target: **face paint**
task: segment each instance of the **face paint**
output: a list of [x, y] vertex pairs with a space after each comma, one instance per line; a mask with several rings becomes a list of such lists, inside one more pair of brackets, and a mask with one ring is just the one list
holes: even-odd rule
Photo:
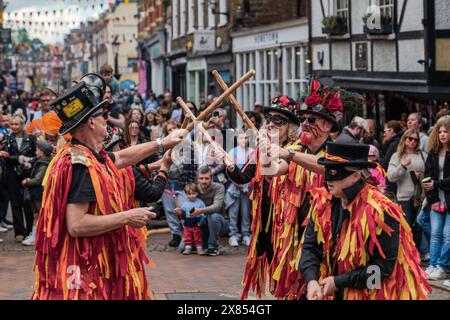
[[326, 166], [325, 169], [325, 181], [331, 181], [342, 180], [354, 173], [354, 172], [346, 170], [344, 167], [330, 166]]
[[300, 137], [300, 140], [302, 144], [307, 146], [311, 144], [313, 140], [313, 137], [311, 133], [307, 132], [303, 132]]

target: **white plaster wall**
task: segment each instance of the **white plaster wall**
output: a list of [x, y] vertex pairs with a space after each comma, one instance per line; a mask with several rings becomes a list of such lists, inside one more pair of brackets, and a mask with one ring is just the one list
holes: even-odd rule
[[373, 47], [373, 61], [374, 65], [373, 67], [373, 71], [381, 72], [396, 71], [396, 62], [395, 45], [395, 41], [375, 41]]
[[362, 18], [366, 12], [367, 9], [369, 5], [369, 0], [352, 0], [351, 3], [351, 7], [352, 11], [351, 16], [352, 34], [363, 34], [363, 22]]
[[333, 70], [350, 70], [350, 45], [347, 41], [342, 43], [333, 43], [332, 46], [332, 66]]
[[439, 30], [446, 29], [450, 29], [450, 1], [448, 0], [435, 0], [435, 21], [436, 29]]
[[[406, 5], [405, 12], [402, 25], [400, 32], [411, 31], [423, 30], [422, 20], [424, 17], [424, 7], [423, 0], [408, 0]], [[398, 19], [400, 19], [402, 7], [405, 0], [398, 0]], [[443, 0], [448, 2], [450, 0]]]
[[[322, 21], [323, 17], [322, 13], [322, 9], [320, 5], [320, 0], [311, 0], [312, 24], [311, 23], [312, 32], [312, 36], [315, 37], [322, 37], [326, 36], [322, 33]], [[331, 8], [328, 8], [328, 0], [323, 0], [323, 6], [325, 10], [325, 15], [326, 17], [330, 11], [331, 14]], [[332, 5], [333, 0], [329, 0], [331, 7]]]
[[[329, 48], [328, 44], [315, 44], [317, 45], [312, 45], [312, 54], [313, 70], [330, 70], [329, 52]], [[323, 66], [321, 66], [318, 62], [317, 56], [317, 52], [322, 51], [322, 49], [324, 53]]]
[[419, 60], [424, 59], [424, 44], [423, 40], [418, 40], [405, 40], [399, 41], [399, 68], [400, 72], [424, 72], [424, 66], [416, 62]]

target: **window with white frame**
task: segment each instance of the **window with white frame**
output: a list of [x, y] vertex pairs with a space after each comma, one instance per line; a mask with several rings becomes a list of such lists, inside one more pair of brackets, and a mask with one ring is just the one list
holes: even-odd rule
[[215, 21], [215, 14], [213, 12], [213, 7], [208, 3], [207, 2], [208, 6], [208, 28], [210, 29], [214, 29], [216, 24]]
[[306, 91], [307, 85], [307, 81], [306, 77], [309, 72], [309, 64], [306, 63], [307, 55], [307, 46], [297, 46], [295, 47], [288, 47], [283, 49], [283, 92], [292, 98], [297, 100], [301, 95], [302, 92]]
[[186, 9], [186, 2], [185, 0], [181, 0], [180, 3], [180, 13], [181, 17], [180, 22], [180, 36], [182, 36], [186, 34], [186, 18], [187, 14]]
[[349, 0], [335, 0], [335, 15], [341, 18], [345, 21], [347, 22], [348, 20], [349, 13], [348, 6], [349, 8], [348, 1]]
[[197, 26], [198, 24], [198, 30], [203, 30], [204, 28], [204, 14], [205, 0], [197, 0], [198, 6], [197, 4], [198, 12], [198, 21]]
[[393, 0], [370, 0], [370, 5], [375, 5], [379, 7], [380, 9], [381, 18], [382, 17], [389, 17], [389, 19], [386, 19], [392, 21], [394, 5], [393, 7]]
[[188, 0], [189, 12], [187, 19], [188, 19], [188, 33], [190, 33], [194, 31], [195, 27], [195, 4], [196, 0]]
[[[226, 13], [228, 12], [227, 5], [227, 0], [219, 0], [220, 2], [220, 13]], [[224, 14], [220, 14], [220, 20], [219, 25], [221, 26], [225, 26], [228, 22], [228, 16]]]
[[256, 73], [256, 76], [245, 83], [237, 92], [237, 98], [238, 100], [246, 111], [252, 110], [255, 104], [269, 105], [272, 98], [279, 93], [278, 82], [278, 58], [280, 51], [276, 49], [270, 49], [236, 54], [236, 74], [238, 79], [251, 69], [255, 69]]
[[178, 33], [178, 28], [179, 16], [178, 5], [179, 1], [177, 0], [173, 0], [172, 3], [172, 11], [172, 32], [173, 38], [177, 38], [179, 34]]

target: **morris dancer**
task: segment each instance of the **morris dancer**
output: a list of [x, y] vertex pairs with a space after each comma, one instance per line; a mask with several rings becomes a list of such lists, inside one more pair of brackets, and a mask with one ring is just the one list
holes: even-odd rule
[[156, 215], [147, 208], [131, 209], [134, 205], [135, 181], [130, 166], [163, 149], [169, 149], [181, 142], [184, 132], [176, 131], [161, 141], [142, 144], [113, 153], [105, 153], [100, 147], [106, 136], [106, 120], [107, 116], [106, 101], [101, 101], [106, 84], [100, 76], [90, 74], [52, 103], [63, 123], [59, 134], [71, 133], [72, 138], [55, 157], [49, 166], [45, 180], [42, 209], [39, 216], [36, 240], [36, 255], [35, 262], [36, 282], [33, 299], [149, 299], [149, 291], [143, 265], [148, 261], [144, 250], [145, 236], [136, 230], [143, 227]]
[[324, 155], [325, 145], [330, 139], [330, 133], [338, 130], [338, 123], [343, 113], [343, 103], [340, 98], [340, 92], [324, 88], [318, 81], [312, 80], [310, 93], [297, 112], [301, 124], [302, 134], [295, 145], [282, 149], [275, 145], [268, 149], [287, 161], [281, 165], [277, 175], [287, 175], [277, 197], [278, 202], [274, 203], [274, 213], [276, 229], [274, 227], [274, 258], [271, 265], [271, 273], [276, 286], [273, 293], [275, 297], [282, 299], [300, 299], [303, 283], [298, 267], [301, 251], [300, 243], [307, 221], [307, 216], [309, 209], [311, 197], [311, 191], [315, 188], [323, 186], [323, 167], [316, 163], [317, 159]]
[[317, 162], [325, 167], [326, 188], [319, 188], [312, 192], [313, 197], [310, 212], [310, 219], [304, 237], [300, 266], [304, 280], [307, 285], [307, 298], [316, 300], [327, 299], [363, 300], [372, 299], [382, 300], [417, 299], [427, 299], [427, 295], [431, 290], [427, 282], [425, 272], [421, 269], [419, 255], [414, 243], [411, 230], [400, 207], [392, 202], [374, 186], [367, 182], [371, 178], [367, 168], [374, 168], [376, 164], [368, 161], [369, 145], [352, 145], [328, 143], [326, 155]]
[[[259, 298], [263, 296], [265, 292], [266, 279], [270, 279], [270, 292], [274, 292], [275, 284], [272, 280], [270, 265], [274, 256], [272, 230], [274, 220], [273, 213], [274, 204], [278, 202], [279, 191], [286, 177], [285, 176], [270, 178], [263, 175], [263, 163], [265, 155], [260, 151], [264, 148], [260, 144], [259, 149], [249, 156], [249, 160], [240, 171], [235, 164], [227, 163], [227, 173], [231, 180], [238, 184], [245, 184], [250, 182], [250, 198], [252, 202], [252, 239], [248, 250], [248, 254], [243, 281], [243, 288], [242, 299], [246, 298], [250, 289], [254, 290]], [[298, 119], [295, 114], [297, 103], [288, 97], [283, 96], [274, 99], [271, 107], [265, 108], [264, 113], [267, 120], [266, 127], [268, 138], [274, 141], [278, 141], [281, 147], [292, 145], [297, 138]], [[266, 138], [262, 137], [260, 143], [266, 144]]]

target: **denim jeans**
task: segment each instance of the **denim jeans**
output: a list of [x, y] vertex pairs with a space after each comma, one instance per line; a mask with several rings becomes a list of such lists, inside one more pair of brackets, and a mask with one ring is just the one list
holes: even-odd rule
[[422, 239], [422, 243], [420, 249], [420, 253], [425, 253], [429, 251], [430, 239], [431, 233], [430, 212], [429, 210], [421, 210], [417, 218], [417, 223], [421, 226], [423, 233]]
[[229, 207], [228, 211], [230, 218], [230, 236], [238, 236], [239, 234], [238, 224], [239, 212], [241, 213], [241, 232], [243, 237], [250, 236], [250, 217], [251, 203], [249, 198], [247, 194], [241, 191], [240, 193], [240, 197], [236, 199], [234, 203]]
[[164, 193], [162, 197], [162, 201], [164, 210], [166, 217], [172, 236], [175, 235], [182, 237], [182, 227], [181, 222], [177, 215], [173, 212], [176, 207], [176, 203], [173, 197], [169, 196], [168, 194]]
[[217, 249], [219, 246], [219, 240], [221, 235], [223, 236], [227, 235], [229, 227], [229, 222], [224, 218], [222, 214], [216, 213], [211, 214], [207, 214], [207, 220], [209, 233], [208, 242], [208, 249]]
[[429, 266], [438, 266], [444, 269], [448, 268], [450, 265], [450, 216], [448, 212], [442, 213], [431, 211], [430, 217], [431, 225], [430, 252], [430, 259]]

